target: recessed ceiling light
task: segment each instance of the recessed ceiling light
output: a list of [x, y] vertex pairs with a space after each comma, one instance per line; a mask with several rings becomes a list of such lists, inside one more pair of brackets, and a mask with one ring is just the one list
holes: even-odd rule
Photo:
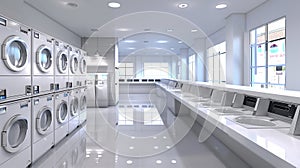
[[188, 4], [186, 3], [182, 3], [178, 4], [178, 7], [182, 9], [189, 7], [188, 6]]
[[135, 43], [137, 41], [133, 40], [126, 40], [123, 42], [128, 43]]
[[109, 2], [108, 5], [109, 7], [114, 8], [120, 8], [121, 6], [121, 4], [117, 2]]
[[175, 160], [171, 160], [172, 165], [173, 164], [176, 164], [178, 162]]
[[162, 161], [160, 160], [156, 160], [157, 165], [158, 164], [162, 164]]
[[191, 31], [192, 33], [197, 32], [199, 31], [196, 29], [192, 29]]
[[127, 48], [130, 50], [134, 50], [136, 48], [131, 47]]
[[65, 6], [66, 5], [73, 8], [77, 8], [79, 5], [77, 3], [71, 2], [65, 2]]
[[133, 162], [134, 161], [128, 160], [126, 163], [129, 165], [131, 165]]
[[130, 31], [130, 29], [126, 28], [119, 28], [115, 30], [125, 32], [127, 31]]
[[179, 45], [180, 44], [184, 43], [182, 41], [178, 41]]
[[173, 32], [175, 30], [173, 29], [167, 29], [167, 32]]
[[165, 40], [160, 40], [156, 42], [159, 43], [163, 44], [169, 42]]
[[176, 50], [174, 48], [170, 48], [172, 50]]
[[216, 9], [223, 9], [227, 7], [227, 4], [218, 4], [217, 6], [216, 4]]

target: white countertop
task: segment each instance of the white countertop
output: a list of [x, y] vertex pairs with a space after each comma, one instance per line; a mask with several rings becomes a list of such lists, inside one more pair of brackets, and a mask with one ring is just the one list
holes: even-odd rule
[[[280, 165], [284, 165], [285, 161], [295, 167], [300, 167], [300, 136], [293, 136], [288, 133], [290, 128], [262, 129], [248, 129], [234, 122], [230, 118], [229, 120], [230, 116], [218, 115], [215, 113], [209, 111], [209, 109], [201, 108], [197, 107], [197, 103], [189, 101], [186, 99], [181, 97], [180, 94], [172, 92], [167, 86], [158, 83], [156, 84], [166, 91], [172, 94], [175, 99], [176, 99], [196, 113], [220, 129], [241, 144], [253, 152], [259, 157], [263, 158], [277, 167]], [[270, 98], [270, 96], [278, 100], [295, 102], [300, 103], [300, 97], [299, 92], [287, 91], [279, 92], [281, 91], [272, 92], [271, 90], [261, 89], [252, 89], [248, 87], [237, 86], [227, 85], [214, 85], [203, 83], [196, 83], [199, 85], [217, 89], [247, 94], [255, 96]]]

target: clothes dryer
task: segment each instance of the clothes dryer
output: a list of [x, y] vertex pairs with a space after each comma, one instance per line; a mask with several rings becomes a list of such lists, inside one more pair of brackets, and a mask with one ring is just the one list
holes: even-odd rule
[[75, 88], [77, 88], [81, 86], [79, 75], [80, 75], [79, 61], [81, 52], [80, 49], [76, 48], [72, 46], [70, 46], [69, 49], [69, 83], [72, 83], [72, 87]]
[[54, 105], [55, 109], [54, 114], [55, 121], [54, 122], [54, 140], [55, 144], [56, 144], [62, 140], [62, 139], [68, 135], [68, 111], [69, 107], [68, 106], [68, 102], [69, 92], [65, 91], [64, 92], [56, 93], [54, 97]]
[[54, 126], [53, 122], [54, 114], [53, 115], [54, 107], [54, 99], [52, 94], [48, 95], [34, 98], [32, 98], [32, 119], [31, 117], [32, 125], [32, 162], [34, 162], [43, 155], [50, 149], [54, 146], [54, 130], [53, 132]]
[[87, 86], [87, 63], [85, 57], [87, 56], [87, 52], [83, 50], [81, 50], [81, 53], [79, 61], [79, 65], [80, 77], [79, 76], [80, 80], [81, 86]]
[[0, 163], [0, 167], [3, 168], [13, 167], [24, 168], [31, 164], [31, 119], [30, 121], [31, 113], [31, 103], [30, 99], [21, 100], [2, 104], [0, 106], [0, 124], [1, 134]]
[[54, 70], [53, 66], [54, 62], [53, 55], [53, 47], [54, 41], [52, 37], [34, 30], [32, 30], [32, 76], [33, 94], [45, 94], [50, 93], [54, 91]]
[[80, 95], [80, 91], [79, 89], [75, 89], [75, 90], [70, 91], [69, 100], [69, 122], [68, 120], [69, 128], [69, 133], [75, 130], [79, 124], [79, 103]]
[[55, 76], [54, 81], [55, 79], [55, 90], [58, 91], [62, 91], [72, 87], [70, 83], [68, 81], [69, 61], [69, 56], [68, 45], [60, 41], [56, 40], [55, 41], [54, 47], [55, 63], [55, 70], [54, 72]]
[[79, 105], [80, 103], [79, 108], [79, 124], [81, 125], [86, 121], [87, 117], [87, 98], [86, 96], [87, 92], [87, 88], [85, 87], [83, 88], [81, 88], [80, 91], [80, 101]]
[[0, 37], [1, 49], [0, 56], [1, 54], [0, 67], [0, 102], [3, 102], [7, 100], [14, 100], [29, 97], [31, 94], [31, 50], [30, 52], [31, 44], [31, 31], [29, 28], [11, 20], [0, 16]]

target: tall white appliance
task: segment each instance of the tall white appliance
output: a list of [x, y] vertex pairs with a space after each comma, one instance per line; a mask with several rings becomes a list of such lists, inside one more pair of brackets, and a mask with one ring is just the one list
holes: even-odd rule
[[96, 99], [96, 107], [108, 107], [109, 103], [109, 96], [108, 79], [109, 79], [108, 76], [110, 74], [106, 73], [99, 73], [95, 75], [96, 81], [95, 81]]

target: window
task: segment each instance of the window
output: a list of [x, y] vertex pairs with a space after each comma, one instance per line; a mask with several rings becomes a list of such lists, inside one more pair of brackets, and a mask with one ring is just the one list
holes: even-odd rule
[[250, 41], [251, 63], [251, 87], [268, 88], [273, 88], [284, 89], [285, 87], [285, 45], [286, 41], [285, 34], [285, 18], [283, 18], [267, 24], [255, 29], [250, 32]]
[[169, 64], [167, 63], [144, 63], [144, 78], [153, 79], [169, 78]]
[[134, 64], [132, 63], [120, 63], [119, 66], [119, 78], [124, 80], [129, 79], [135, 78], [134, 77]]
[[207, 50], [207, 57], [208, 67], [207, 65], [208, 73], [208, 78], [209, 82], [218, 83], [225, 83], [226, 81], [226, 42], [222, 42], [222, 43], [216, 45], [212, 47]]
[[195, 71], [195, 55], [193, 55], [189, 57], [189, 80], [191, 81], [195, 81], [195, 74], [196, 76]]

